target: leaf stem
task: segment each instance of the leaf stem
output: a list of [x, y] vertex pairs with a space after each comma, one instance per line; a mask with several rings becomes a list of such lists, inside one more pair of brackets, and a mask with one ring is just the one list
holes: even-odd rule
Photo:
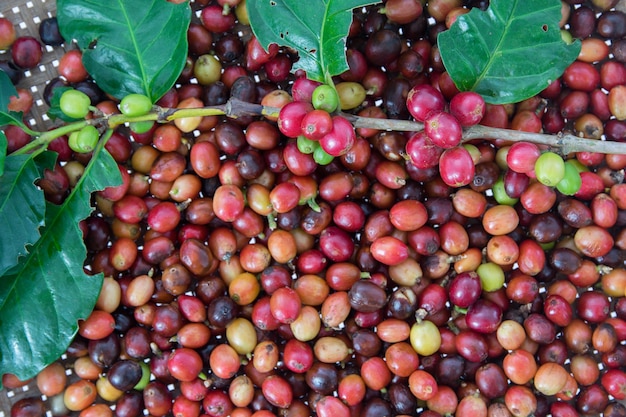
[[43, 133], [37, 132], [32, 132], [33, 136], [37, 136], [37, 138], [23, 147], [13, 153], [16, 155], [29, 153], [41, 147], [47, 147], [47, 145], [55, 139], [72, 132], [79, 130], [88, 125], [94, 123], [94, 120], [81, 120], [83, 121], [74, 122]]
[[42, 133], [31, 129], [25, 124], [21, 125], [18, 126], [26, 133], [31, 136], [37, 136]]

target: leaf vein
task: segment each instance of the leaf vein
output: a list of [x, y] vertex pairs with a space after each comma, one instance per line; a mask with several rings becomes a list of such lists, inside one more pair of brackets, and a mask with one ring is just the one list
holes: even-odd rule
[[[122, 12], [123, 17], [126, 21], [128, 26], [128, 31], [131, 38], [131, 41], [135, 51], [135, 56], [142, 56], [141, 52], [138, 47], [138, 44], [135, 32], [133, 29], [132, 22], [129, 16], [125, 6], [124, 2], [120, 0], [119, 2], [120, 8]], [[145, 80], [147, 79], [146, 70], [143, 60], [137, 60], [142, 76], [142, 84], [145, 92], [148, 93], [149, 92], [148, 85], [146, 85]]]

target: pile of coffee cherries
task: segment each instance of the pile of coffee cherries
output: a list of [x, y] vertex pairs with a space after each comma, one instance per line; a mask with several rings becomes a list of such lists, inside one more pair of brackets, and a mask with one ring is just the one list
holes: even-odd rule
[[[562, 132], [601, 140], [626, 141], [626, 15], [614, 0], [563, 0], [563, 34], [583, 40], [581, 53], [560, 78], [535, 97], [511, 105], [489, 105], [478, 94], [458, 91], [442, 64], [436, 39], [460, 14], [489, 5], [485, 0], [392, 0], [355, 11], [347, 42], [348, 71], [334, 78], [336, 88], [309, 80], [293, 67], [298, 55], [274, 44], [265, 52], [249, 30], [244, 0], [199, 0], [190, 2], [195, 13], [188, 32], [189, 52], [186, 66], [175, 87], [159, 100], [159, 106], [185, 108], [218, 105], [234, 99], [281, 109], [278, 115], [209, 116], [179, 119], [169, 124], [140, 123], [117, 128], [105, 146], [119, 165], [124, 184], [94, 194], [95, 212], [82, 223], [88, 255], [84, 270], [106, 275], [99, 300], [64, 356], [28, 382], [3, 375], [5, 388], [34, 381], [45, 398], [29, 397], [14, 403], [11, 417], [52, 416], [108, 417], [169, 416], [181, 417], [420, 416], [626, 416], [626, 210], [625, 155], [582, 152], [568, 155], [528, 142], [511, 143], [504, 140], [463, 140], [464, 129], [475, 124], [556, 135]], [[79, 50], [70, 50], [46, 90], [47, 101], [57, 86], [71, 86], [62, 110], [90, 117], [87, 102], [104, 114], [146, 112], [145, 98], [137, 94], [116, 103], [100, 91], [82, 67]], [[59, 162], [39, 183], [51, 203], [62, 203], [88, 163], [94, 136], [88, 132], [81, 136], [57, 138], [49, 147], [59, 153]], [[413, 133], [352, 126], [349, 116], [423, 121], [425, 130]], [[5, 129], [11, 150], [22, 146], [31, 139], [17, 128]], [[11, 66], [19, 76], [21, 43], [14, 42]], [[0, 21], [0, 47], [9, 30]]]

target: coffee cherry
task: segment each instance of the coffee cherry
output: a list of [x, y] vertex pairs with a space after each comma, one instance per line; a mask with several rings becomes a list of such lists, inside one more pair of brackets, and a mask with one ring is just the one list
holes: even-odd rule
[[479, 94], [469, 91], [456, 94], [450, 101], [450, 113], [459, 121], [461, 125], [465, 127], [474, 125], [480, 122], [485, 113], [485, 101]]
[[47, 45], [53, 46], [57, 46], [62, 44], [64, 40], [59, 30], [57, 18], [55, 17], [50, 17], [41, 21], [39, 25], [39, 35], [42, 42]]
[[61, 96], [59, 104], [63, 113], [70, 117], [78, 119], [84, 118], [89, 112], [89, 106], [91, 105], [91, 101], [87, 95], [77, 90], [66, 90]]
[[39, 41], [33, 37], [29, 36], [21, 36], [14, 41], [11, 47], [11, 56], [15, 64], [19, 67], [26, 69], [32, 69], [40, 63], [43, 53], [42, 47]]
[[337, 90], [331, 86], [326, 84], [322, 84], [324, 85], [320, 85], [314, 89], [311, 98], [312, 104], [315, 109], [323, 110], [329, 113], [332, 113], [339, 108], [340, 102], [339, 96]]
[[536, 161], [541, 154], [540, 149], [534, 143], [524, 142], [516, 142], [511, 146], [506, 155], [506, 162], [508, 167], [515, 172], [524, 173], [530, 172], [534, 170]]
[[319, 86], [322, 85], [320, 82], [308, 79], [308, 78], [304, 76], [302, 77], [296, 78], [292, 86], [291, 94], [294, 101], [299, 101], [312, 102], [312, 98], [314, 90]]
[[83, 128], [78, 132], [74, 132], [70, 135], [68, 143], [70, 147], [74, 152], [81, 153], [87, 153], [93, 151], [99, 139], [99, 133], [96, 127], [92, 125], [88, 125]]
[[141, 381], [143, 374], [143, 369], [139, 363], [131, 360], [122, 360], [117, 362], [111, 367], [107, 373], [107, 378], [112, 386], [119, 390], [124, 391], [132, 389]]
[[319, 141], [321, 148], [327, 153], [332, 156], [341, 156], [350, 150], [356, 141], [356, 134], [352, 125], [348, 120], [341, 116], [334, 116], [332, 119], [332, 128], [330, 132], [322, 137]]
[[551, 152], [545, 152], [539, 156], [535, 163], [534, 171], [538, 181], [547, 186], [555, 186], [564, 178], [565, 172], [565, 164], [562, 158], [558, 154]]
[[139, 135], [148, 133], [149, 132], [155, 127], [155, 123], [152, 121], [136, 121], [138, 122], [133, 122], [129, 123], [129, 125], [130, 129], [133, 134], [139, 134]]
[[481, 286], [484, 291], [495, 291], [501, 288], [504, 283], [504, 273], [501, 267], [494, 263], [489, 262], [481, 264], [477, 269], [476, 272], [480, 278]]
[[[356, 82], [350, 82], [346, 81], [340, 83], [335, 86], [337, 94], [339, 98], [340, 106], [341, 110], [351, 110], [361, 105], [366, 97], [366, 92], [363, 86]], [[313, 96], [315, 98], [315, 91]]]
[[151, 110], [152, 106], [150, 99], [146, 96], [142, 94], [129, 94], [122, 99], [119, 106], [121, 113], [129, 117], [134, 117], [141, 116], [147, 114]]
[[0, 50], [8, 50], [15, 41], [17, 37], [14, 25], [8, 18], [2, 17], [0, 20]]
[[314, 148], [313, 157], [314, 161], [319, 165], [323, 165], [322, 166], [330, 164], [333, 160], [334, 156], [327, 153], [321, 146]]
[[621, 121], [626, 120], [626, 86], [622, 85], [617, 85], [609, 91], [608, 101], [609, 109], [616, 119]]
[[582, 184], [582, 180], [580, 174], [578, 170], [571, 161], [566, 161], [564, 165], [564, 173], [563, 178], [555, 185], [558, 191], [565, 195], [573, 195], [580, 190]]
[[[13, 85], [17, 85], [23, 76], [23, 71], [16, 66], [13, 62], [9, 61], [0, 61], [0, 69], [8, 76], [11, 81]], [[43, 91], [47, 91], [48, 87], [53, 83], [49, 83]], [[46, 94], [44, 98], [48, 97]], [[49, 104], [49, 100], [48, 102], [45, 104]]]
[[374, 32], [367, 40], [365, 47], [365, 54], [368, 61], [376, 66], [383, 66], [387, 65], [395, 60], [399, 57], [402, 50], [402, 40], [397, 32], [390, 29], [384, 29], [384, 28]]
[[311, 140], [320, 140], [325, 135], [331, 132], [333, 125], [333, 121], [331, 116], [327, 111], [316, 109], [306, 114], [302, 120], [301, 127], [302, 131], [302, 135]]
[[230, 31], [235, 24], [235, 17], [234, 13], [222, 12], [224, 11], [223, 7], [217, 4], [213, 4], [203, 8], [200, 17], [203, 25], [210, 31], [214, 33], [225, 33]]
[[428, 169], [437, 165], [440, 157], [443, 152], [443, 148], [435, 145], [430, 138], [426, 134], [424, 130], [413, 134], [406, 143], [406, 152], [409, 157], [410, 162], [416, 167], [420, 169]]
[[304, 154], [312, 154], [316, 149], [320, 147], [319, 142], [314, 140], [308, 139], [307, 137], [300, 135], [296, 140], [298, 150]]
[[428, 356], [433, 354], [438, 351], [441, 345], [441, 336], [439, 330], [435, 324], [428, 320], [422, 320], [422, 321], [414, 323], [411, 328], [410, 335], [410, 342], [414, 350], [421, 356]]
[[195, 350], [187, 348], [180, 348], [173, 351], [168, 357], [167, 364], [168, 369], [172, 376], [173, 376], [180, 381], [191, 381], [195, 379], [201, 371], [203, 366], [201, 357]]
[[[59, 74], [65, 78], [70, 83], [79, 83], [86, 80], [89, 75], [83, 65], [82, 60], [82, 53], [78, 50], [70, 50], [61, 57], [58, 68]], [[100, 100], [91, 100], [95, 102]]]
[[382, 11], [390, 21], [399, 24], [407, 24], [413, 21], [422, 15], [423, 9], [422, 3], [410, 0], [389, 0]]
[[209, 85], [220, 80], [222, 73], [222, 65], [218, 59], [214, 55], [208, 54], [204, 54], [197, 58], [193, 67], [193, 75], [201, 85]]
[[435, 113], [443, 111], [445, 104], [445, 100], [441, 92], [428, 84], [422, 84], [411, 88], [406, 99], [406, 105], [408, 110], [417, 121], [424, 122], [431, 113]]
[[454, 116], [449, 113], [443, 112], [432, 112], [424, 121], [424, 129], [426, 134], [435, 145], [445, 149], [452, 148], [458, 145], [462, 138], [462, 128], [460, 123]]
[[278, 127], [282, 134], [291, 138], [296, 138], [302, 134], [302, 121], [307, 114], [313, 110], [313, 109], [310, 103], [299, 101], [296, 101], [289, 103], [282, 107], [279, 113], [278, 120]]
[[474, 163], [470, 154], [464, 147], [456, 147], [444, 150], [439, 159], [439, 170], [442, 180], [448, 185], [455, 187], [459, 187], [467, 185], [471, 182], [474, 177], [475, 169]]

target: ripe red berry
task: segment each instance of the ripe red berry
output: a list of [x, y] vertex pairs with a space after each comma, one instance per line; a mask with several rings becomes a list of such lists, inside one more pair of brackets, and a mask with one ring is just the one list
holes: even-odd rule
[[350, 150], [356, 141], [356, 134], [352, 125], [348, 120], [341, 116], [334, 116], [332, 120], [333, 124], [331, 132], [323, 136], [320, 140], [320, 144], [323, 150], [330, 155], [335, 156], [341, 156]]
[[278, 120], [278, 128], [284, 135], [290, 138], [297, 138], [302, 132], [302, 121], [307, 114], [314, 109], [310, 103], [300, 101], [296, 102], [293, 102], [289, 103], [282, 107], [279, 113]]
[[459, 187], [467, 185], [472, 181], [475, 172], [475, 168], [473, 160], [469, 152], [464, 147], [454, 147], [456, 148], [447, 149], [443, 152], [439, 160], [439, 170], [442, 180], [447, 184], [453, 187]]
[[423, 84], [413, 87], [408, 93], [406, 101], [407, 109], [416, 120], [422, 122], [433, 112], [441, 112], [445, 106], [445, 100], [441, 92], [428, 84]]
[[425, 169], [433, 167], [437, 165], [440, 156], [444, 149], [435, 145], [430, 138], [426, 135], [425, 131], [420, 131], [413, 134], [408, 140], [405, 148], [410, 161], [414, 166], [420, 169]]
[[424, 124], [426, 134], [436, 146], [443, 148], [451, 148], [460, 144], [462, 137], [462, 127], [458, 120], [451, 114], [444, 112], [433, 112], [425, 119]]
[[459, 121], [461, 125], [465, 127], [474, 125], [480, 122], [485, 113], [485, 102], [483, 98], [480, 94], [470, 91], [457, 93], [450, 101], [449, 110], [452, 115]]
[[302, 121], [301, 127], [302, 131], [302, 135], [311, 140], [320, 140], [325, 135], [332, 131], [333, 123], [331, 115], [327, 111], [321, 110], [313, 110], [305, 115]]

